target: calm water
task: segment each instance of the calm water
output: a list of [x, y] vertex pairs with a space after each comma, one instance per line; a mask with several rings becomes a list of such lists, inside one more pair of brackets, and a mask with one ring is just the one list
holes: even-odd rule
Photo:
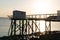
[[10, 20], [7, 18], [0, 18], [0, 37], [5, 36], [9, 35], [8, 34], [8, 30], [10, 26]]
[[[10, 19], [6, 18], [0, 18], [0, 37], [5, 36], [9, 35], [8, 34], [8, 32], [10, 25]], [[60, 32], [60, 22], [52, 22], [51, 25], [52, 23], [51, 28], [51, 30], [55, 31], [53, 30], [59, 30]]]

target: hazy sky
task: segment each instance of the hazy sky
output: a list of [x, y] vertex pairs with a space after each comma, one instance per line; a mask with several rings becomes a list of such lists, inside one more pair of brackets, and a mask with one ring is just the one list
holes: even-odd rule
[[60, 0], [0, 0], [0, 18], [1, 16], [4, 17], [8, 15], [11, 15], [13, 10], [20, 10], [28, 12], [26, 13], [29, 14], [40, 14], [44, 13], [42, 14], [49, 13], [56, 13], [58, 9], [59, 11], [60, 7], [59, 9], [60, 5]]

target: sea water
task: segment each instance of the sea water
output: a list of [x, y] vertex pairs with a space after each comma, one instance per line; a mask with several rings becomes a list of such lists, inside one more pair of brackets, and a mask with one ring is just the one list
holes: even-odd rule
[[5, 18], [1, 17], [0, 20], [0, 37], [4, 36], [8, 36], [8, 32], [10, 25], [10, 19], [9, 18]]

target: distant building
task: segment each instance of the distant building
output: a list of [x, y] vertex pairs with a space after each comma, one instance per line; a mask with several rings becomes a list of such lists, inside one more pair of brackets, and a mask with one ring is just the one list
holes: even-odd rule
[[60, 16], [60, 10], [57, 11], [57, 16]]
[[19, 19], [27, 17], [26, 16], [26, 12], [22, 11], [14, 10], [13, 13], [13, 18], [15, 19]]
[[57, 13], [57, 19], [60, 19], [60, 10], [58, 10]]

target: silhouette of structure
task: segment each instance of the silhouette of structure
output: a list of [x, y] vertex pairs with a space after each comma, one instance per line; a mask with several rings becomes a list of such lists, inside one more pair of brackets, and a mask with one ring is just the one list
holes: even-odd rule
[[[40, 25], [40, 20], [44, 20], [45, 22], [45, 33], [44, 31], [45, 35], [47, 34], [51, 34], [51, 21], [60, 21], [59, 17], [60, 17], [60, 16], [55, 15], [57, 14], [42, 14], [30, 15], [26, 15], [26, 12], [22, 11], [15, 10], [14, 12], [13, 10], [13, 17], [9, 18], [11, 19], [11, 23], [10, 28], [8, 32], [9, 37], [10, 36], [14, 36], [12, 35], [16, 36], [14, 35], [20, 35], [20, 39], [24, 40], [24, 39], [28, 40], [26, 39], [35, 38], [40, 38], [42, 36], [40, 35], [44, 35], [40, 32], [40, 27], [39, 29]], [[47, 22], [49, 22], [49, 25], [47, 27]]]

